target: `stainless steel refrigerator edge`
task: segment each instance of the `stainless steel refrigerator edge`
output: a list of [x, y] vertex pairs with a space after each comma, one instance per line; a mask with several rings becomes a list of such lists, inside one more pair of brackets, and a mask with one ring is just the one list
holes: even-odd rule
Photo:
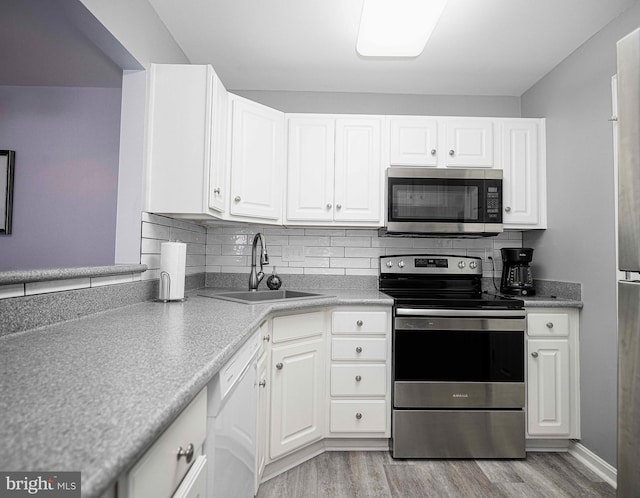
[[620, 497], [638, 496], [640, 488], [640, 292], [640, 275], [631, 275], [640, 271], [640, 28], [619, 41], [617, 46], [618, 116], [618, 136], [619, 144], [618, 161], [619, 173], [618, 196], [618, 264], [621, 271], [627, 272], [627, 280], [618, 282], [618, 442], [617, 465], [617, 492]]

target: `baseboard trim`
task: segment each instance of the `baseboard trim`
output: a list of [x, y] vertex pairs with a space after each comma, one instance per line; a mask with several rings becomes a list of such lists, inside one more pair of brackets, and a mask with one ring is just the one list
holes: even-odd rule
[[617, 488], [617, 469], [605, 461], [597, 455], [580, 443], [573, 441], [569, 447], [569, 453], [582, 462], [586, 466], [615, 489]]

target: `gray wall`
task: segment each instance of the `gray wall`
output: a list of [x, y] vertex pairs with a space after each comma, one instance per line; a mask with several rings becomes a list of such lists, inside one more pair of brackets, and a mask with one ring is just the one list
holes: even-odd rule
[[479, 116], [502, 117], [520, 117], [520, 97], [423, 95], [322, 92], [253, 91], [229, 90], [233, 93], [285, 112], [368, 114], [416, 115], [439, 116]]
[[616, 319], [616, 278], [615, 269], [613, 139], [612, 125], [607, 121], [611, 114], [611, 78], [616, 72], [616, 41], [640, 25], [640, 4], [629, 10], [584, 44], [522, 96], [522, 117], [546, 117], [547, 138], [548, 230], [524, 235], [523, 245], [534, 247], [535, 274], [537, 278], [581, 282], [584, 308], [581, 314], [580, 341], [582, 444], [611, 464], [616, 465], [617, 346]]
[[114, 265], [114, 254], [118, 169], [120, 109], [121, 92], [118, 88], [32, 87], [0, 87], [0, 149], [16, 150], [15, 179], [12, 234], [0, 236], [0, 270], [107, 265]]

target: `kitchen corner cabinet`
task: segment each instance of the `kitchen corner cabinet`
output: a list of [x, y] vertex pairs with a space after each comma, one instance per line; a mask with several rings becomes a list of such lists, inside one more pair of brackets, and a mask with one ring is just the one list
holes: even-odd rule
[[270, 341], [270, 320], [265, 320], [259, 328], [259, 333], [261, 341], [261, 345], [258, 354], [256, 379], [258, 392], [257, 397], [256, 440], [254, 494], [257, 494], [259, 485], [262, 479], [267, 459], [267, 441], [269, 417], [269, 403], [268, 358], [268, 350], [267, 346]]
[[281, 219], [281, 205], [284, 163], [284, 113], [235, 95], [231, 95], [231, 120], [232, 124], [231, 145], [231, 163], [230, 214], [239, 219], [243, 217], [269, 223], [279, 223]]
[[287, 150], [287, 199], [285, 225], [303, 225], [382, 226], [382, 190], [381, 143], [383, 118], [378, 116], [350, 116], [290, 114], [287, 118], [288, 143]]
[[149, 86], [147, 167], [147, 189], [146, 210], [154, 213], [169, 214], [178, 218], [205, 219], [218, 216], [226, 210], [227, 149], [228, 93], [210, 65], [200, 65], [151, 64]]
[[502, 119], [500, 123], [502, 142], [503, 194], [503, 220], [505, 228], [521, 229], [546, 228], [546, 196], [545, 121], [541, 119]]
[[442, 118], [411, 116], [389, 116], [388, 121], [389, 145], [389, 165], [394, 166], [404, 166], [486, 168], [500, 167], [496, 163], [494, 151], [496, 134], [494, 130], [495, 124], [492, 118]]
[[527, 312], [527, 438], [545, 438], [580, 439], [579, 394], [579, 341], [578, 336], [579, 318], [577, 309], [567, 308], [531, 308]]
[[270, 369], [269, 373], [271, 381], [270, 447], [270, 460], [275, 459], [322, 438], [324, 433], [324, 372], [325, 368], [324, 351], [325, 312], [320, 311], [308, 313], [274, 317], [272, 321], [272, 339]]

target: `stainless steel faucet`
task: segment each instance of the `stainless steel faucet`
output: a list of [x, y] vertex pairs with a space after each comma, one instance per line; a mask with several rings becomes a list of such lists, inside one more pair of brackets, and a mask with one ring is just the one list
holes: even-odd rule
[[[269, 260], [265, 241], [261, 233], [258, 232], [254, 237], [252, 245], [251, 268], [249, 279], [249, 291], [256, 291], [260, 283], [264, 276], [263, 265], [269, 264]], [[260, 261], [260, 271], [256, 273], [256, 256], [257, 242], [260, 241], [261, 248]]]

